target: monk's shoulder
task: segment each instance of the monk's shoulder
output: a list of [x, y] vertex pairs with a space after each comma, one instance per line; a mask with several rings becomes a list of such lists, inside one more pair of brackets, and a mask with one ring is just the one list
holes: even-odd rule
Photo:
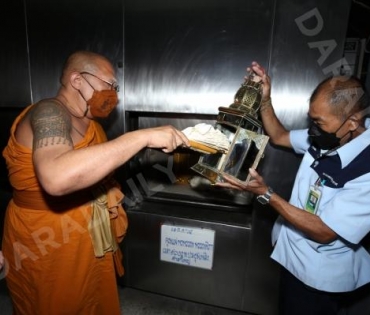
[[61, 130], [68, 134], [70, 129], [71, 119], [64, 106], [54, 99], [44, 99], [31, 106], [31, 107], [19, 122], [15, 131], [16, 140], [21, 144], [32, 149], [33, 142], [35, 135], [46, 137], [52, 137], [55, 132], [57, 132], [59, 136]]
[[31, 124], [39, 121], [39, 120], [43, 121], [47, 120], [62, 119], [67, 122], [71, 122], [71, 118], [65, 107], [61, 103], [55, 99], [44, 99], [33, 105], [31, 109], [28, 114]]

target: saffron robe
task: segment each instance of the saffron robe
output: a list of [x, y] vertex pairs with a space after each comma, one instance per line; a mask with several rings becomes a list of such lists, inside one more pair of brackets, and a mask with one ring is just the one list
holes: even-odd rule
[[[55, 197], [46, 194], [39, 185], [32, 165], [32, 150], [17, 143], [14, 134], [18, 123], [30, 108], [29, 106], [17, 117], [12, 126], [9, 141], [3, 152], [9, 172], [9, 179], [14, 191], [13, 198], [8, 205], [5, 220], [2, 249], [7, 262], [6, 279], [13, 304], [14, 315], [119, 315], [120, 311], [113, 252], [108, 252], [100, 257], [95, 257], [91, 235], [88, 228], [91, 221], [93, 194], [88, 190], [80, 191], [67, 196]], [[84, 137], [74, 148], [78, 149], [107, 141], [106, 136], [101, 126], [92, 120]], [[125, 233], [128, 219], [123, 213], [123, 224], [118, 229]]]

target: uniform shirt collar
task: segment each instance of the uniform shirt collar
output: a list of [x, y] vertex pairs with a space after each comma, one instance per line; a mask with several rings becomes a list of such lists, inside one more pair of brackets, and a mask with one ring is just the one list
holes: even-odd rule
[[342, 168], [346, 167], [353, 159], [363, 151], [366, 147], [370, 145], [370, 119], [366, 119], [365, 123], [365, 127], [368, 129], [364, 131], [364, 132], [349, 142], [338, 149], [337, 148], [337, 153], [339, 156], [342, 164]]

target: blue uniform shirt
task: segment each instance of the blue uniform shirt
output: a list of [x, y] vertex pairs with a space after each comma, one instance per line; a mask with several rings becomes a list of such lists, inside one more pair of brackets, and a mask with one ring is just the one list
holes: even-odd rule
[[271, 257], [282, 265], [305, 284], [316, 289], [329, 292], [342, 292], [351, 291], [365, 284], [370, 282], [370, 255], [359, 243], [364, 236], [370, 231], [370, 129], [330, 154], [320, 158], [320, 152], [311, 147], [308, 141], [308, 133], [306, 128], [305, 130], [290, 131], [290, 140], [293, 147], [296, 152], [304, 155], [296, 177], [291, 196], [290, 203], [304, 211], [310, 187], [319, 181], [324, 184], [321, 188], [321, 196], [316, 213], [328, 227], [337, 233], [339, 239], [327, 244], [318, 243], [310, 239], [302, 232], [296, 229], [281, 217], [277, 219], [272, 232], [272, 240], [274, 247]]

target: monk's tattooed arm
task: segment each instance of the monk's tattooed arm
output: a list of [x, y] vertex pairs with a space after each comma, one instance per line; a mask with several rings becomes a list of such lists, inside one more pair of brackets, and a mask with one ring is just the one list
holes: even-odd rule
[[45, 100], [36, 105], [31, 115], [31, 124], [33, 131], [33, 148], [34, 150], [51, 145], [63, 144], [65, 145], [72, 146], [72, 139], [70, 134], [71, 126], [71, 120], [63, 107], [59, 104], [51, 100]]

